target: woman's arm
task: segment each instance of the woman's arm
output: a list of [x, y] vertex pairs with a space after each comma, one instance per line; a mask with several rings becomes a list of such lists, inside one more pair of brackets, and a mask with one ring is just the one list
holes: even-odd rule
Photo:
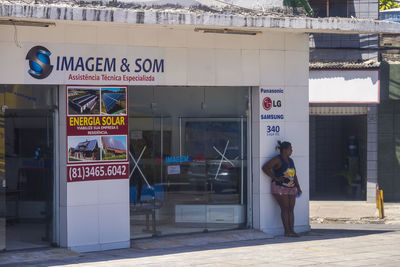
[[279, 182], [283, 180], [283, 177], [275, 177], [273, 170], [274, 169], [279, 168], [279, 167], [281, 163], [279, 158], [278, 157], [274, 157], [274, 158], [264, 164], [262, 167], [263, 172], [269, 176], [271, 178]]
[[298, 195], [300, 195], [302, 192], [298, 179], [296, 174], [294, 177], [295, 185], [297, 187], [298, 191]]
[[[298, 196], [302, 194], [302, 192], [297, 176], [296, 172], [294, 177], [295, 187], [297, 188], [298, 192]], [[294, 168], [296, 169], [294, 163], [294, 162], [290, 157], [290, 161], [292, 162]]]

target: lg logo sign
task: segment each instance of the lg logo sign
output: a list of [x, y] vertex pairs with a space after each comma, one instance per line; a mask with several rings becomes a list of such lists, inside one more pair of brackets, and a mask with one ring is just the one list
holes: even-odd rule
[[269, 97], [265, 97], [263, 100], [262, 104], [264, 109], [267, 111], [268, 111], [273, 107], [281, 107], [282, 103], [281, 105], [281, 100], [271, 100], [271, 98]]

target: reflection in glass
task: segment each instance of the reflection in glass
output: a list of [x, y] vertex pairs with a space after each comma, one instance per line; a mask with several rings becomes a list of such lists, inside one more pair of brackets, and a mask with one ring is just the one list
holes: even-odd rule
[[246, 225], [247, 173], [247, 116], [248, 88], [241, 88], [151, 87], [132, 87], [129, 92], [131, 173], [130, 184], [131, 237], [134, 238], [181, 233], [199, 232], [242, 227]]
[[5, 161], [5, 210], [4, 208], [6, 245], [6, 250], [32, 248], [49, 246], [53, 237], [54, 174], [53, 165], [54, 160], [53, 117], [53, 110], [55, 106], [55, 88], [50, 86], [33, 86], [7, 85], [2, 87], [1, 95], [5, 96], [5, 101], [2, 111], [4, 123], [0, 125], [0, 148]]

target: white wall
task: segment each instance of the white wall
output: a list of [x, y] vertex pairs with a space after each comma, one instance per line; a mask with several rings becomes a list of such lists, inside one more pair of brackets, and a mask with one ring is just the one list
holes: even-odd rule
[[309, 102], [312, 103], [380, 103], [380, 97], [379, 70], [315, 70], [310, 72]]
[[[153, 5], [164, 5], [169, 4], [180, 5], [184, 7], [188, 7], [200, 5], [217, 6], [226, 6], [226, 4], [213, 0], [118, 0], [119, 2], [136, 4], [152, 6]], [[270, 7], [283, 7], [283, 1], [277, 0], [254, 0], [250, 1], [246, 0], [230, 0], [224, 2], [247, 8], [251, 8], [258, 9]], [[103, 0], [102, 3], [107, 3], [111, 2], [111, 0]], [[85, 0], [85, 2], [92, 2], [92, 0]]]
[[[268, 31], [256, 36], [195, 33], [192, 27], [169, 27], [133, 26], [99, 23], [70, 23], [58, 22], [56, 27], [46, 28], [18, 27], [17, 38], [23, 48], [18, 48], [14, 40], [14, 28], [5, 26], [0, 28], [0, 49], [2, 56], [0, 63], [0, 84], [47, 83], [66, 84], [65, 76], [50, 77], [37, 82], [27, 75], [28, 64], [25, 59], [26, 53], [32, 46], [43, 45], [57, 53], [76, 53], [89, 56], [96, 55], [130, 55], [129, 51], [146, 54], [152, 53], [164, 58], [166, 63], [165, 71], [153, 85], [216, 86], [254, 86], [252, 123], [253, 131], [253, 219], [254, 227], [272, 234], [283, 233], [279, 209], [270, 192], [270, 179], [260, 172], [261, 165], [277, 153], [274, 149], [277, 139], [292, 141], [294, 151], [293, 155], [304, 194], [296, 204], [296, 231], [303, 231], [309, 229], [308, 214], [308, 41], [308, 35]], [[65, 106], [65, 90], [63, 86], [60, 93], [60, 155], [61, 202], [60, 213], [61, 245], [80, 251], [85, 251], [125, 247], [129, 247], [129, 209], [128, 180], [95, 181], [66, 183]], [[284, 89], [282, 112], [286, 118], [279, 122], [282, 128], [281, 137], [269, 137], [265, 135], [265, 126], [272, 122], [260, 120], [260, 87], [268, 89]], [[78, 81], [77, 84], [108, 84], [103, 81], [97, 82]]]

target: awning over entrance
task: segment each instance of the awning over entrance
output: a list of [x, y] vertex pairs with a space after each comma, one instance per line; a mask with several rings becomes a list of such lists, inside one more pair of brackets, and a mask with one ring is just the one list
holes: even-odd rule
[[339, 116], [358, 115], [366, 115], [369, 109], [365, 106], [312, 106], [308, 109], [310, 110], [310, 115], [319, 116]]

